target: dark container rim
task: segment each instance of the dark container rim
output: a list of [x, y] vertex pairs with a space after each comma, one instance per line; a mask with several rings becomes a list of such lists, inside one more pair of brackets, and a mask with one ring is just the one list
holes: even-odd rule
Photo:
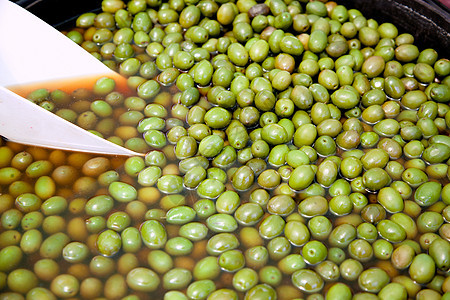
[[[379, 22], [389, 22], [395, 24], [401, 33], [409, 33], [413, 35], [415, 39], [415, 44], [421, 49], [432, 48], [438, 51], [441, 57], [448, 57], [450, 46], [450, 9], [437, 0], [333, 0], [339, 4], [345, 5], [349, 9], [354, 8], [359, 10], [368, 18], [372, 18]], [[99, 12], [102, 0], [79, 0], [75, 1], [59, 0], [12, 0], [53, 26], [59, 29], [67, 29], [74, 25], [76, 18], [81, 14], [85, 12]]]

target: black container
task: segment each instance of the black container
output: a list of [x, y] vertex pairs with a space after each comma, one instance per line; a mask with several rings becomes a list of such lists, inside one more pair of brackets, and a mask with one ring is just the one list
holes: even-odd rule
[[76, 19], [80, 14], [91, 11], [98, 12], [101, 10], [101, 6], [102, 0], [12, 0], [51, 25], [59, 29], [63, 29], [71, 24], [73, 25]]
[[415, 38], [415, 44], [422, 49], [429, 48], [433, 48], [438, 51], [440, 55], [448, 58], [450, 49], [450, 10], [438, 1], [424, 0], [335, 0], [336, 2], [350, 8], [355, 8], [360, 10], [367, 17], [373, 18], [379, 22], [390, 22], [396, 25], [401, 33], [411, 33]]
[[[396, 25], [399, 29], [400, 33], [411, 33], [415, 38], [415, 43], [420, 49], [433, 48], [437, 50], [441, 56], [448, 57], [450, 50], [450, 10], [438, 1], [428, 0], [333, 0], [339, 4], [345, 5], [348, 8], [355, 8], [359, 10], [368, 18], [372, 18], [380, 22], [390, 22]], [[16, 0], [15, 2], [24, 7], [50, 24], [60, 29], [66, 28], [73, 25], [78, 15], [88, 11], [100, 11], [101, 4], [102, 0]]]

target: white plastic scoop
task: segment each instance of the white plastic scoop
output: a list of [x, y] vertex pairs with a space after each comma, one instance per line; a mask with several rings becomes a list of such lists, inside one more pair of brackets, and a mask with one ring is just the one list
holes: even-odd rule
[[58, 88], [58, 84], [64, 83], [69, 85], [72, 90], [81, 87], [85, 87], [90, 79], [92, 85], [98, 78], [106, 76], [115, 80], [118, 85], [126, 85], [126, 79], [110, 69], [78, 45], [54, 28], [19, 6], [7, 0], [0, 0], [0, 135], [12, 141], [25, 144], [57, 149], [112, 155], [124, 155], [128, 156], [143, 155], [117, 145], [99, 137], [67, 121], [44, 109], [13, 92], [19, 91], [21, 87]]

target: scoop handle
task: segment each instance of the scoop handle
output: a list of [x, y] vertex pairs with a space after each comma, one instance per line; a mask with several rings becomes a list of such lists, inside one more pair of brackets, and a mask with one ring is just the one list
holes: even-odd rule
[[107, 76], [115, 80], [120, 86], [126, 84], [126, 79], [110, 69], [97, 59], [60, 32], [21, 7], [7, 0], [0, 0], [0, 40], [3, 44], [0, 49], [0, 134], [10, 140], [19, 143], [57, 149], [112, 155], [124, 155], [128, 156], [143, 155], [117, 145], [99, 137], [67, 121], [29, 101], [13, 92], [21, 90], [21, 86], [48, 88], [53, 84], [62, 82], [67, 78], [73, 91], [87, 83], [79, 78], [98, 78]]

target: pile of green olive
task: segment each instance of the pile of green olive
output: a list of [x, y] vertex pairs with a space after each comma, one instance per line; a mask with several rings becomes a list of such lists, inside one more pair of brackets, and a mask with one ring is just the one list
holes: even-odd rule
[[127, 79], [127, 90], [119, 89], [111, 78], [101, 78], [92, 86], [71, 91], [40, 89], [31, 92], [26, 98], [89, 131], [124, 147], [147, 154], [128, 158], [106, 157], [38, 148], [0, 140], [0, 299], [161, 299], [165, 300], [272, 299], [450, 299], [450, 61], [432, 49], [418, 49], [411, 34], [399, 32], [395, 25], [365, 18], [361, 12], [333, 2], [298, 0], [214, 0], [130, 0], [102, 0], [102, 12], [79, 15], [75, 27], [63, 33]]

